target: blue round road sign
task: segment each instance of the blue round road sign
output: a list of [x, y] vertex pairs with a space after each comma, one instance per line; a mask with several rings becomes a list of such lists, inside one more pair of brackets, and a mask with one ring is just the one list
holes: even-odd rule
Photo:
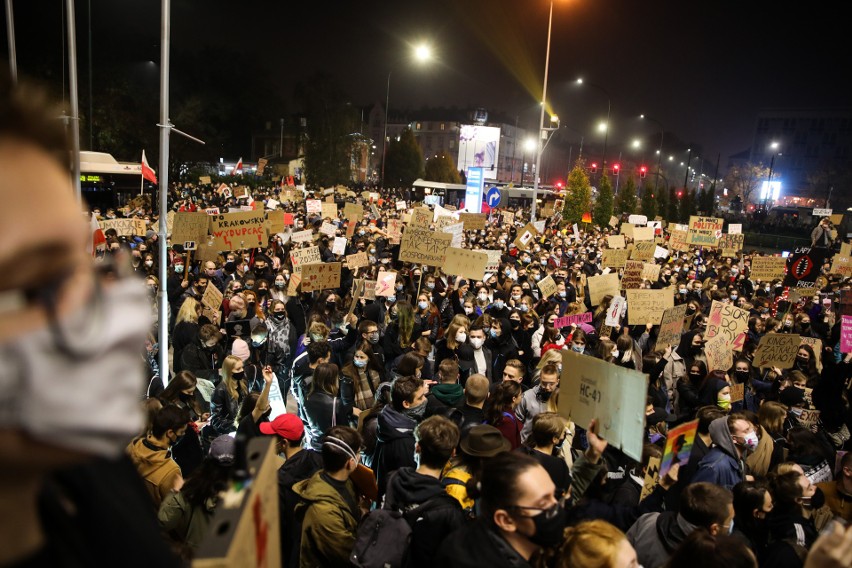
[[498, 207], [501, 200], [501, 194], [499, 189], [496, 186], [489, 188], [486, 194], [486, 202], [489, 207]]

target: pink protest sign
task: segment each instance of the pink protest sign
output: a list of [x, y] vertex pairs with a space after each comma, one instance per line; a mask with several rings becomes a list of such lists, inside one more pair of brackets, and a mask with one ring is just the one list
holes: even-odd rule
[[588, 323], [592, 321], [592, 312], [586, 312], [582, 314], [566, 316], [559, 318], [554, 321], [554, 327], [558, 329], [564, 327], [574, 325], [578, 325], [581, 323]]
[[852, 352], [852, 316], [846, 315], [842, 315], [841, 332], [841, 353], [848, 353]]

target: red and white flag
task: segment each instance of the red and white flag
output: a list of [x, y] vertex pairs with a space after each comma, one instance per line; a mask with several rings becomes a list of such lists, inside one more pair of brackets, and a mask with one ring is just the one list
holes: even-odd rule
[[88, 247], [93, 257], [103, 256], [106, 249], [106, 241], [104, 233], [101, 229], [98, 221], [95, 215], [91, 213], [90, 218], [90, 223], [91, 239]]
[[238, 161], [234, 168], [232, 172], [232, 175], [237, 175], [237, 170], [242, 170], [243, 166], [243, 161], [242, 156]]
[[149, 166], [144, 149], [142, 153], [141, 167], [142, 177], [147, 180], [154, 184], [158, 183], [155, 171]]

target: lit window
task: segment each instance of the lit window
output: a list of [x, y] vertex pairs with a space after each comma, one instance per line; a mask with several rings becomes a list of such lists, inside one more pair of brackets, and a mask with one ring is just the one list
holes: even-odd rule
[[445, 130], [445, 125], [446, 127], [445, 123], [441, 123], [440, 126], [440, 130], [443, 131]]
[[416, 130], [421, 130], [422, 126], [420, 122], [416, 123]]

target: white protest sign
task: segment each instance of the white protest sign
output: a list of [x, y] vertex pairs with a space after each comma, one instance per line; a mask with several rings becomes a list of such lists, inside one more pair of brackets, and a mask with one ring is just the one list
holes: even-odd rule
[[625, 298], [619, 295], [614, 297], [607, 311], [605, 325], [612, 327], [616, 327], [621, 325], [621, 321], [626, 305]]
[[346, 237], [335, 237], [332, 249], [332, 253], [336, 255], [344, 255], [346, 247], [347, 241]]

